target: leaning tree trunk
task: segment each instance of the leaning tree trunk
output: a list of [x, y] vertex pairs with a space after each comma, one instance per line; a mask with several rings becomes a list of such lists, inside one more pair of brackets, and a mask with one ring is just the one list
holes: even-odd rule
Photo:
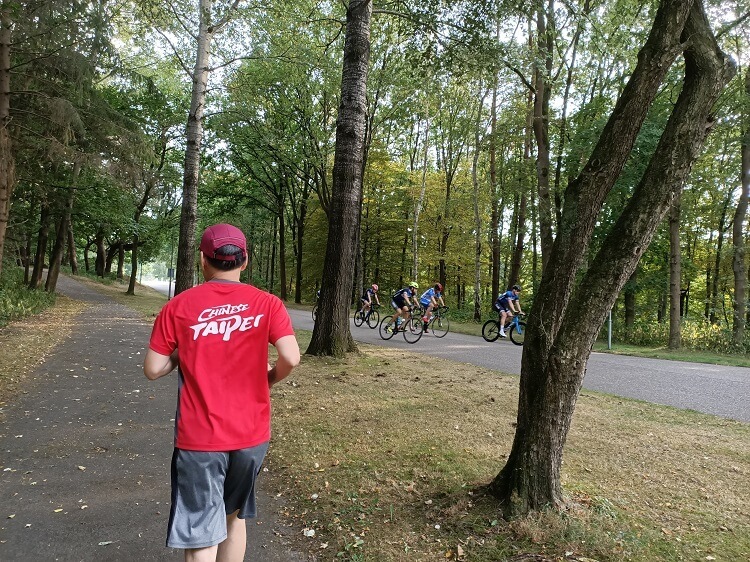
[[669, 340], [668, 345], [669, 349], [679, 349], [681, 346], [681, 324], [680, 305], [681, 283], [681, 259], [680, 236], [681, 198], [681, 194], [678, 193], [670, 210], [669, 217], [670, 249], [670, 319]]
[[[510, 516], [564, 504], [560, 481], [562, 454], [593, 342], [606, 316], [689, 173], [712, 122], [711, 110], [722, 89], [734, 73], [734, 68], [719, 49], [699, 0], [662, 0], [646, 43], [639, 53], [637, 65], [581, 174], [568, 186], [559, 230], [532, 309], [522, 359], [517, 428], [507, 463], [488, 488], [501, 500], [504, 514]], [[669, 68], [684, 47], [685, 75], [682, 90], [649, 165], [624, 210], [578, 285], [576, 279], [587, 255], [596, 221], [605, 199], [622, 170], [647, 113]]]
[[[744, 234], [744, 227], [750, 193], [750, 115], [746, 108], [745, 127], [741, 145], [741, 192], [740, 197], [733, 220], [733, 228], [732, 232], [733, 250], [734, 295], [733, 310], [733, 321], [732, 342], [734, 347], [740, 348], [744, 343], [746, 324], [747, 290], [747, 279], [745, 261], [746, 252]], [[750, 97], [750, 69], [747, 69], [744, 80], [746, 97]]]
[[370, 27], [372, 4], [370, 0], [352, 0], [348, 6], [342, 75], [341, 98], [337, 122], [331, 205], [329, 215], [329, 229], [321, 289], [321, 302], [311, 341], [306, 353], [317, 355], [343, 356], [346, 352], [356, 350], [349, 326], [349, 295], [353, 281], [356, 237], [360, 226], [362, 198], [362, 166], [364, 150], [367, 105], [366, 98], [366, 89], [370, 51]]
[[2, 269], [3, 255], [12, 194], [15, 183], [15, 159], [12, 151], [10, 135], [8, 129], [10, 122], [10, 83], [11, 61], [10, 53], [11, 47], [11, 11], [12, 7], [10, 2], [2, 1], [0, 8], [0, 273]]

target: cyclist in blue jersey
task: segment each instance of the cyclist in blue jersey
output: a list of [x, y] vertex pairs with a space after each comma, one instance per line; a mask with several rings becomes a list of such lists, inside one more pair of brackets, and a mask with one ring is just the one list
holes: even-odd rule
[[419, 301], [421, 305], [425, 310], [425, 314], [422, 318], [424, 330], [426, 333], [428, 329], [428, 323], [432, 316], [432, 312], [438, 305], [445, 306], [442, 294], [443, 287], [440, 283], [436, 283], [435, 285], [424, 292], [420, 297]]
[[379, 299], [377, 294], [379, 289], [378, 284], [372, 284], [371, 287], [367, 288], [364, 292], [361, 298], [361, 307], [357, 314], [362, 314], [362, 318], [365, 318], [371, 307], [373, 300], [376, 304], [380, 305]]
[[417, 288], [419, 288], [417, 283], [412, 281], [405, 287], [399, 290], [395, 293], [392, 296], [391, 304], [395, 311], [395, 312], [392, 316], [392, 322], [398, 326], [399, 320], [402, 314], [408, 314], [412, 303], [416, 306], [420, 305], [416, 295]]
[[519, 294], [522, 288], [516, 284], [509, 290], [499, 295], [494, 304], [494, 309], [500, 313], [500, 337], [506, 338], [505, 326], [508, 319], [515, 314], [523, 314], [520, 303]]

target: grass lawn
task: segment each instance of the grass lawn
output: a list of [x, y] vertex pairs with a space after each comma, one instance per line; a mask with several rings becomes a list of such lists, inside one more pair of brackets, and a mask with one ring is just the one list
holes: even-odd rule
[[[482, 489], [502, 467], [514, 434], [518, 378], [497, 372], [396, 350], [360, 345], [361, 353], [339, 360], [306, 357], [290, 378], [274, 388], [274, 429], [268, 474], [276, 492], [287, 498], [289, 516], [308, 532], [307, 545], [325, 560], [419, 560], [462, 559], [476, 561], [506, 560], [521, 553], [537, 553], [556, 561], [584, 557], [596, 560], [714, 560], [737, 561], [750, 559], [750, 425], [709, 416], [585, 391], [581, 394], [564, 456], [563, 485], [570, 498], [570, 511], [561, 514], [551, 512], [512, 522], [500, 520], [495, 502]], [[303, 350], [309, 334], [299, 334]]]
[[[569, 511], [542, 513], [510, 522], [500, 519], [495, 501], [484, 494], [484, 486], [501, 470], [513, 440], [519, 377], [398, 350], [360, 344], [360, 352], [341, 359], [303, 357], [302, 364], [273, 390], [273, 436], [262, 487], [285, 500], [282, 516], [291, 525], [300, 547], [314, 553], [318, 560], [377, 561], [465, 560], [483, 562], [508, 560], [685, 561], [744, 561], [750, 559], [750, 425], [701, 414], [585, 391], [580, 396], [565, 450], [562, 479], [569, 501]], [[140, 286], [135, 297], [125, 296], [125, 287], [110, 285], [101, 289], [151, 317], [166, 298]], [[39, 338], [46, 325], [29, 323], [13, 334], [12, 346]], [[54, 309], [57, 323], [76, 314], [61, 298]], [[309, 341], [309, 332], [298, 333], [303, 351]], [[539, 558], [518, 558], [531, 552]]]

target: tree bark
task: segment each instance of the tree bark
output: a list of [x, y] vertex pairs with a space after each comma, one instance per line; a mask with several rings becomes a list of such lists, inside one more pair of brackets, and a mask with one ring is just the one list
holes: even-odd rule
[[491, 256], [491, 292], [492, 298], [499, 293], [501, 239], [500, 234], [500, 195], [498, 187], [497, 172], [497, 106], [498, 78], [496, 74], [493, 89], [491, 112], [491, 130], [489, 151], [490, 153], [490, 191], [492, 199], [491, 204], [490, 236]]
[[679, 349], [681, 346], [681, 323], [680, 306], [681, 284], [681, 257], [680, 236], [681, 194], [678, 193], [670, 210], [669, 217], [670, 249], [670, 324], [668, 348], [672, 349]]
[[[747, 301], [747, 281], [745, 235], [744, 228], [750, 194], [750, 111], [745, 106], [745, 125], [741, 145], [741, 193], [733, 219], [732, 226], [733, 260], [732, 265], [734, 280], [732, 343], [735, 348], [741, 348], [744, 344], [746, 325]], [[744, 80], [746, 98], [750, 98], [750, 69], [746, 69]]]
[[68, 244], [67, 242], [68, 258], [71, 269], [71, 273], [74, 275], [78, 275], [79, 273], [77, 255], [75, 239], [72, 224], [69, 224], [67, 234]]
[[102, 278], [104, 277], [107, 263], [107, 254], [104, 243], [105, 241], [105, 233], [103, 224], [99, 224], [95, 237], [96, 252], [95, 265], [95, 271], [97, 276]]
[[724, 239], [728, 225], [726, 220], [731, 197], [731, 193], [728, 193], [724, 201], [718, 227], [718, 233], [717, 248], [714, 263], [714, 268], [712, 278], [710, 296], [710, 308], [709, 321], [713, 324], [717, 322], [717, 316], [719, 305], [719, 282], [721, 261]]
[[71, 225], [71, 218], [75, 197], [76, 187], [81, 170], [81, 162], [75, 162], [73, 167], [71, 183], [68, 189], [64, 206], [57, 232], [49, 267], [48, 274], [45, 286], [45, 290], [51, 293], [55, 292], [57, 280], [59, 275], [62, 259], [65, 249], [66, 242], [68, 238], [68, 231]]
[[12, 3], [7, 1], [3, 0], [0, 6], [0, 273], [2, 270], [2, 266], [6, 234], [12, 194], [15, 184], [15, 158], [12, 150], [11, 139], [8, 129], [10, 122], [10, 83], [11, 61], [11, 28], [13, 23], [11, 17]]
[[[553, 44], [551, 34], [547, 26], [547, 17], [552, 15], [554, 7], [554, 0], [547, 0], [548, 4], [546, 13], [544, 6], [544, 0], [540, 0], [537, 10], [537, 61], [544, 61], [543, 68], [539, 62], [535, 62], [533, 121], [533, 130], [537, 148], [537, 158], [536, 163], [539, 198], [539, 222], [542, 250], [542, 271], [546, 267], [553, 243], [552, 208], [550, 189], [549, 111], [549, 103], [551, 92], [549, 82], [552, 68]], [[514, 282], [513, 278], [508, 281]]]
[[[517, 427], [513, 445], [506, 464], [488, 488], [501, 500], [504, 515], [511, 516], [565, 503], [560, 484], [562, 454], [592, 345], [606, 316], [686, 178], [702, 146], [711, 123], [711, 109], [735, 69], [719, 49], [699, 1], [687, 0], [662, 0], [648, 38], [638, 57], [638, 62], [583, 171], [567, 188], [560, 227], [529, 318], [522, 360]], [[624, 210], [579, 283], [575, 282], [588, 251], [597, 218], [606, 196], [620, 174], [648, 110], [669, 68], [684, 47], [685, 76], [682, 90], [650, 163]]]
[[38, 289], [41, 285], [49, 232], [50, 211], [48, 202], [45, 197], [41, 202], [40, 213], [40, 226], [37, 238], [37, 245], [32, 273], [29, 284], [29, 289]]
[[184, 163], [183, 186], [175, 285], [175, 295], [193, 286], [196, 247], [197, 209], [197, 199], [200, 171], [200, 162], [203, 131], [203, 119], [205, 108], [209, 70], [210, 47], [213, 34], [211, 23], [212, 0], [199, 0], [199, 27], [195, 65], [192, 74], [192, 85], [191, 104], [188, 117], [186, 133], [186, 150]]
[[[747, 306], [747, 283], [750, 270], [746, 270], [745, 259], [747, 252], [745, 245], [745, 219], [750, 198], [750, 110], [746, 105], [744, 111], [744, 129], [742, 137], [742, 168], [740, 172], [740, 198], [737, 204], [732, 221], [732, 271], [734, 275], [734, 298], [732, 314], [732, 345], [737, 348], [741, 348], [745, 341], [745, 333], [748, 313]], [[750, 69], [745, 69], [745, 97], [750, 99]]]
[[633, 326], [635, 321], [636, 312], [635, 308], [636, 286], [638, 271], [637, 267], [624, 287], [624, 319], [625, 325], [628, 329]]
[[347, 9], [340, 106], [337, 121], [331, 206], [329, 216], [329, 229], [321, 289], [321, 302], [311, 341], [306, 353], [314, 355], [342, 356], [347, 352], [357, 350], [349, 326], [349, 293], [352, 287], [357, 233], [360, 227], [362, 199], [362, 164], [363, 160], [367, 109], [366, 90], [370, 52], [370, 28], [372, 5], [371, 0], [351, 0]]

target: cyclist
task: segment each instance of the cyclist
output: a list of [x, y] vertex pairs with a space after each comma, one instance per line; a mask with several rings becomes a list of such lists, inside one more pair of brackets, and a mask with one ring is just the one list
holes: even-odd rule
[[440, 283], [436, 283], [435, 285], [424, 292], [420, 297], [419, 302], [425, 310], [425, 315], [422, 317], [424, 330], [426, 333], [428, 329], [428, 323], [432, 316], [432, 310], [438, 306], [445, 306], [442, 294], [443, 287]]
[[377, 284], [373, 283], [370, 287], [365, 290], [360, 300], [362, 304], [360, 309], [358, 312], [362, 317], [364, 319], [369, 311], [374, 300], [376, 304], [380, 305], [379, 299], [377, 294], [379, 289]]
[[396, 324], [396, 329], [400, 323], [399, 320], [402, 314], [407, 314], [411, 307], [412, 301], [415, 306], [419, 306], [419, 300], [417, 299], [416, 292], [419, 287], [417, 283], [412, 281], [405, 287], [399, 290], [395, 293], [392, 296], [391, 304], [395, 311], [392, 317], [392, 322]]
[[511, 289], [499, 295], [494, 304], [494, 309], [500, 313], [500, 337], [506, 338], [505, 328], [506, 322], [513, 314], [523, 314], [520, 303], [519, 296], [521, 289], [520, 285], [514, 284]]

